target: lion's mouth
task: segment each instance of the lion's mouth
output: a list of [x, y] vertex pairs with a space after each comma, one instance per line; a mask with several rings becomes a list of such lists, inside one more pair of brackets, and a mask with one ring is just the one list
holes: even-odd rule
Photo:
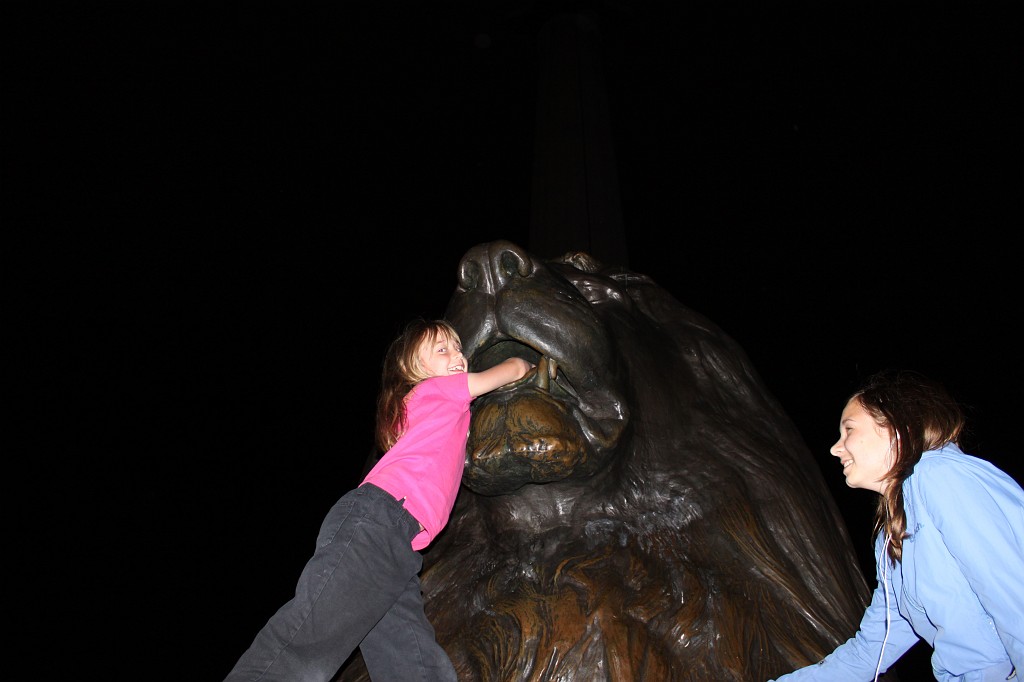
[[498, 388], [495, 392], [512, 391], [526, 387], [532, 387], [549, 393], [557, 399], [578, 402], [579, 395], [568, 376], [557, 359], [549, 355], [541, 353], [526, 344], [511, 340], [498, 343], [483, 351], [473, 364], [480, 368], [493, 366], [512, 356], [522, 357], [536, 366], [522, 378]]
[[485, 494], [507, 493], [527, 483], [541, 483], [588, 475], [599, 467], [602, 459], [599, 455], [611, 446], [617, 433], [617, 420], [594, 419], [587, 414], [593, 408], [584, 397], [590, 394], [574, 386], [565, 367], [556, 357], [516, 340], [504, 339], [493, 344], [475, 355], [472, 363], [477, 369], [492, 366], [511, 356], [525, 358], [536, 366], [525, 376], [477, 398], [473, 404], [473, 420], [468, 440], [465, 482], [474, 491]]

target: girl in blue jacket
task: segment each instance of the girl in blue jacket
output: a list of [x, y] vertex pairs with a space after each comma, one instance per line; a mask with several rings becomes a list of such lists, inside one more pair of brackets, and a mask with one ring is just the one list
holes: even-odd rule
[[839, 439], [830, 450], [839, 459], [848, 486], [872, 490], [880, 494], [875, 523], [878, 584], [856, 634], [820, 662], [780, 677], [778, 681], [864, 682], [875, 679], [921, 638], [933, 648], [931, 660], [935, 678], [943, 682], [988, 682], [1019, 679], [1024, 672], [1024, 491], [1014, 479], [988, 462], [963, 453], [958, 444], [965, 417], [944, 388], [913, 372], [880, 372], [850, 398], [841, 416]]

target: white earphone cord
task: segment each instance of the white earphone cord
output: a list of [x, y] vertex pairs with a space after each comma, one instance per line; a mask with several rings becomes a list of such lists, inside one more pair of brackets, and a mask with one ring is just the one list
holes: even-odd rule
[[889, 604], [889, 585], [888, 587], [886, 564], [888, 560], [886, 551], [891, 537], [887, 535], [879, 557], [879, 564], [883, 582], [886, 610], [886, 631], [883, 640], [874, 677], [874, 682], [877, 682], [890, 629], [891, 624], [891, 620]]

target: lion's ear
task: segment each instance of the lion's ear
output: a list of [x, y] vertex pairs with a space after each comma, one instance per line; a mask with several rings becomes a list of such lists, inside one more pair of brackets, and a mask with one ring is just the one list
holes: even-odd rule
[[588, 253], [580, 251], [568, 252], [558, 259], [553, 262], [569, 265], [583, 272], [592, 273], [599, 272], [603, 267], [602, 263]]

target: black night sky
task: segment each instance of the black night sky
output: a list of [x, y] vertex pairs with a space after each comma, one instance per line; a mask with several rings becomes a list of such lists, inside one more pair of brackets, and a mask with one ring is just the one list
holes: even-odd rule
[[63, 587], [69, 641], [86, 641], [105, 620], [100, 643], [56, 648], [112, 678], [220, 680], [272, 612], [289, 597], [325, 512], [356, 480], [370, 447], [379, 364], [387, 343], [409, 317], [443, 315], [462, 253], [475, 244], [503, 237], [528, 247], [540, 25], [557, 11], [593, 11], [600, 17], [604, 71], [627, 244], [622, 264], [649, 276], [738, 341], [815, 453], [861, 552], [867, 545], [874, 495], [847, 489], [829, 451], [845, 397], [868, 373], [888, 366], [915, 369], [942, 380], [969, 409], [967, 447], [1020, 479], [1019, 245], [1022, 186], [1020, 26], [1007, 3], [629, 2], [454, 2], [425, 3], [96, 3], [17, 16], [9, 66], [27, 87], [11, 92], [24, 119], [4, 136], [27, 153], [4, 161], [26, 269], [12, 291], [30, 317], [26, 341], [46, 358], [28, 367], [32, 386], [14, 414], [34, 422], [45, 414], [30, 461], [75, 515], [45, 505], [60, 523], [58, 568], [41, 569], [37, 578]]

